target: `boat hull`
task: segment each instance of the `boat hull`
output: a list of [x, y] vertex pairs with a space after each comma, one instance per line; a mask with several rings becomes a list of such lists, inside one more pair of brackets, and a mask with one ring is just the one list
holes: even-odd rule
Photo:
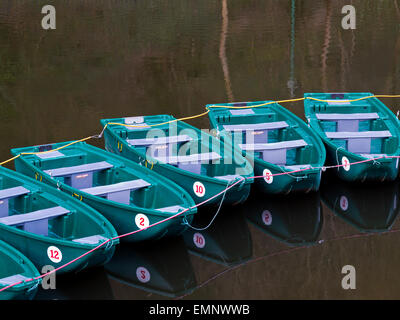
[[[70, 241], [64, 241], [57, 239], [41, 239], [33, 234], [28, 234], [25, 232], [21, 232], [10, 230], [11, 228], [0, 228], [0, 240], [6, 241], [15, 248], [25, 254], [36, 267], [40, 270], [46, 266], [50, 266], [56, 269], [57, 268], [85, 254], [86, 255], [75, 262], [66, 266], [61, 269], [56, 271], [57, 274], [61, 274], [69, 272], [78, 272], [86, 268], [104, 265], [112, 258], [115, 250], [115, 245], [106, 245], [88, 254], [86, 254], [86, 253], [97, 246], [86, 246], [73, 243]], [[62, 258], [59, 262], [55, 263], [51, 261], [48, 253], [50, 247], [55, 247], [62, 253]]]
[[[399, 158], [383, 158], [376, 160], [372, 160], [365, 162], [358, 163], [356, 162], [365, 161], [366, 159], [346, 151], [342, 149], [338, 149], [330, 144], [325, 143], [327, 152], [327, 160], [329, 165], [338, 165], [338, 168], [334, 169], [338, 177], [346, 181], [356, 181], [360, 182], [367, 181], [394, 181], [398, 175]], [[357, 163], [349, 166], [348, 170], [342, 165], [346, 158], [350, 163]]]
[[320, 187], [321, 177], [322, 173], [320, 169], [309, 169], [302, 171], [290, 173], [286, 173], [278, 167], [272, 165], [270, 166], [265, 164], [265, 162], [258, 162], [256, 159], [254, 169], [256, 177], [261, 176], [265, 176], [264, 171], [266, 169], [272, 173], [274, 179], [257, 178], [254, 182], [258, 190], [264, 193], [271, 194], [305, 193], [317, 191]]

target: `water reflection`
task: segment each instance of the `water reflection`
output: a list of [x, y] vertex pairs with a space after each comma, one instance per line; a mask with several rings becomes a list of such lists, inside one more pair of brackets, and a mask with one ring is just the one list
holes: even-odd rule
[[67, 274], [56, 277], [56, 289], [49, 289], [45, 290], [40, 286], [37, 295], [35, 296], [35, 300], [109, 300], [114, 298], [105, 269], [100, 267], [98, 268], [94, 268], [77, 273]]
[[[203, 231], [190, 230], [184, 233], [183, 236], [185, 243], [190, 252], [200, 257], [226, 266], [230, 266], [242, 263], [252, 257], [252, 242], [251, 235], [245, 217], [240, 209], [228, 207], [221, 211], [211, 226]], [[215, 213], [216, 208], [213, 212], [200, 212], [195, 218], [193, 225], [197, 227], [204, 227], [211, 221], [212, 217]]]
[[399, 212], [398, 198], [399, 196], [399, 181], [395, 181], [390, 183], [383, 183], [378, 185], [358, 184], [350, 184], [332, 177], [330, 181], [322, 186], [321, 191], [322, 200], [335, 214], [354, 227], [363, 232], [383, 232], [389, 230], [393, 224]]
[[[121, 284], [140, 289], [149, 292], [158, 294], [162, 296], [171, 297], [179, 296], [190, 292], [197, 285], [191, 262], [182, 238], [172, 238], [162, 242], [155, 242], [131, 245], [128, 244], [122, 245], [118, 248], [113, 258], [105, 267], [105, 268], [111, 279], [115, 280]], [[117, 290], [120, 292], [124, 290]]]
[[323, 224], [323, 217], [319, 193], [312, 193], [305, 195], [297, 195], [281, 197], [254, 197], [247, 202], [247, 212], [246, 216], [248, 220], [262, 231], [274, 238], [290, 246], [295, 246], [312, 245], [318, 240]]

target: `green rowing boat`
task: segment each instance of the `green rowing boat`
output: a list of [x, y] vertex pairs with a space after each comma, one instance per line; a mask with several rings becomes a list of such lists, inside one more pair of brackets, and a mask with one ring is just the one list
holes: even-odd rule
[[319, 137], [299, 118], [278, 104], [271, 101], [260, 101], [256, 102], [248, 102], [217, 104], [210, 104], [205, 107], [210, 110], [209, 114], [210, 124], [212, 128], [216, 129], [219, 136], [223, 141], [233, 141], [234, 145], [238, 145], [247, 157], [254, 165], [255, 176], [264, 176], [264, 179], [255, 179], [255, 184], [260, 191], [276, 194], [286, 194], [292, 192], [306, 192], [318, 190], [321, 179], [321, 169], [325, 160], [325, 149]]
[[[11, 245], [22, 253], [40, 270], [45, 266], [51, 266], [55, 268], [65, 264], [95, 248], [103, 242], [116, 236], [116, 231], [108, 221], [96, 211], [75, 199], [54, 188], [39, 182], [15, 171], [0, 167], [0, 239]], [[112, 257], [118, 240], [112, 240], [98, 250], [89, 254], [57, 271], [58, 274], [72, 271], [76, 272], [88, 267], [105, 264]]]
[[306, 93], [304, 102], [305, 114], [310, 126], [322, 139], [326, 147], [328, 159], [331, 164], [340, 166], [337, 170], [338, 176], [347, 181], [383, 180], [393, 180], [397, 178], [400, 152], [400, 127], [398, 119], [384, 104], [370, 93]]
[[38, 271], [30, 260], [17, 250], [4, 242], [0, 240], [0, 290], [15, 283], [21, 282], [22, 283], [6, 289], [0, 293], [0, 300], [6, 300], [17, 299], [30, 300], [36, 295], [38, 285], [41, 281], [40, 279], [31, 281], [26, 281], [40, 276]]
[[[240, 203], [246, 200], [250, 191], [250, 186], [253, 181], [253, 170], [249, 162], [236, 150], [232, 150], [231, 146], [226, 145], [205, 131], [196, 128], [169, 115], [158, 115], [154, 116], [148, 116], [112, 119], [101, 119], [101, 124], [106, 127], [104, 132], [105, 144], [107, 150], [144, 165], [177, 183], [190, 194], [196, 203], [202, 203], [209, 199], [206, 204], [218, 204], [223, 197], [224, 204], [233, 204]], [[224, 193], [226, 187], [235, 183], [237, 184]]]
[[[169, 235], [176, 235], [184, 231], [187, 227], [182, 222], [191, 220], [197, 211], [191, 198], [186, 192], [177, 185], [148, 169], [119, 156], [82, 142], [71, 144], [71, 142], [65, 142], [40, 146], [13, 149], [12, 154], [28, 153], [49, 152], [36, 154], [23, 154], [14, 161], [17, 170], [60, 189], [67, 193], [76, 197], [101, 213], [115, 228], [120, 235], [146, 229], [123, 238], [120, 240], [133, 242], [159, 238]], [[65, 147], [59, 150], [53, 150], [61, 147]], [[181, 215], [173, 217], [183, 211]], [[152, 224], [157, 224], [149, 228]]]

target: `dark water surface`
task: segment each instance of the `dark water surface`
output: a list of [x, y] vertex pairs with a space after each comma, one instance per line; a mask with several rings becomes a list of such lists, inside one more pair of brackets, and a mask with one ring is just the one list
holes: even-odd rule
[[[33, 0], [0, 0], [0, 160], [10, 158], [10, 148], [82, 138], [100, 132], [99, 119], [105, 118], [166, 113], [179, 117], [202, 113], [206, 103], [302, 97], [304, 92], [347, 92], [400, 93], [400, 2], [389, 0], [318, 1], [272, 0], [197, 1], [185, 0], [152, 1], [102, 0], [50, 1], [57, 9], [57, 30], [46, 31], [41, 28], [41, 8], [49, 1]], [[205, 247], [198, 248], [192, 240], [200, 238], [192, 230], [179, 238], [132, 246], [122, 246], [108, 266], [57, 278], [57, 291], [40, 291], [37, 299], [144, 299], [165, 298], [222, 299], [353, 299], [357, 298], [400, 299], [400, 266], [398, 210], [399, 182], [369, 186], [352, 185], [332, 179], [324, 174], [320, 193], [271, 198], [254, 194], [243, 206], [224, 208], [212, 226], [199, 234]], [[356, 7], [357, 30], [343, 30], [341, 8], [350, 2]], [[342, 290], [343, 265], [353, 265], [357, 272], [357, 289]], [[206, 226], [217, 209], [201, 210], [194, 224]], [[148, 283], [141, 283], [136, 274], [137, 267], [145, 267], [152, 277]], [[303, 106], [300, 102], [284, 105], [304, 119]], [[396, 113], [400, 108], [400, 100], [384, 99], [385, 103]], [[190, 122], [198, 127], [208, 128], [208, 118], [203, 118]], [[94, 141], [100, 147], [103, 141]]]

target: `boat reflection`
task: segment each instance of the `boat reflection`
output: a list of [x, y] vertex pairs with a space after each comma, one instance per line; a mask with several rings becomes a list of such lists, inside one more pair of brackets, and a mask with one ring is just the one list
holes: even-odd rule
[[321, 197], [326, 206], [334, 212], [338, 216], [357, 229], [363, 232], [383, 232], [389, 230], [393, 224], [399, 212], [398, 198], [399, 196], [399, 181], [376, 184], [352, 184], [333, 178], [321, 188]]
[[[240, 208], [246, 204], [234, 207], [228, 207], [222, 210], [218, 215], [209, 228], [203, 231], [199, 231], [190, 229], [183, 234], [184, 242], [191, 253], [200, 257], [225, 266], [231, 266], [239, 264], [251, 258], [252, 256], [252, 241], [251, 236], [244, 214]], [[216, 209], [208, 212], [201, 212], [196, 216], [192, 225], [199, 228], [204, 227], [209, 224], [216, 212]]]
[[[97, 267], [89, 270], [85, 270], [78, 273], [69, 273], [56, 276], [55, 289], [43, 289], [41, 285], [34, 300], [110, 300], [114, 298], [107, 275], [103, 267]], [[43, 280], [47, 283], [49, 281]]]
[[105, 267], [108, 274], [112, 279], [126, 285], [163, 296], [170, 297], [174, 297], [191, 292], [197, 285], [191, 262], [185, 245], [181, 237], [177, 238], [173, 238], [162, 241], [138, 244], [123, 244], [118, 248], [112, 259]]
[[323, 225], [323, 217], [319, 193], [311, 193], [309, 194], [297, 194], [281, 197], [268, 197], [257, 195], [248, 200], [246, 208], [246, 216], [249, 221], [259, 229], [275, 239], [291, 246], [313, 245], [318, 239]]

